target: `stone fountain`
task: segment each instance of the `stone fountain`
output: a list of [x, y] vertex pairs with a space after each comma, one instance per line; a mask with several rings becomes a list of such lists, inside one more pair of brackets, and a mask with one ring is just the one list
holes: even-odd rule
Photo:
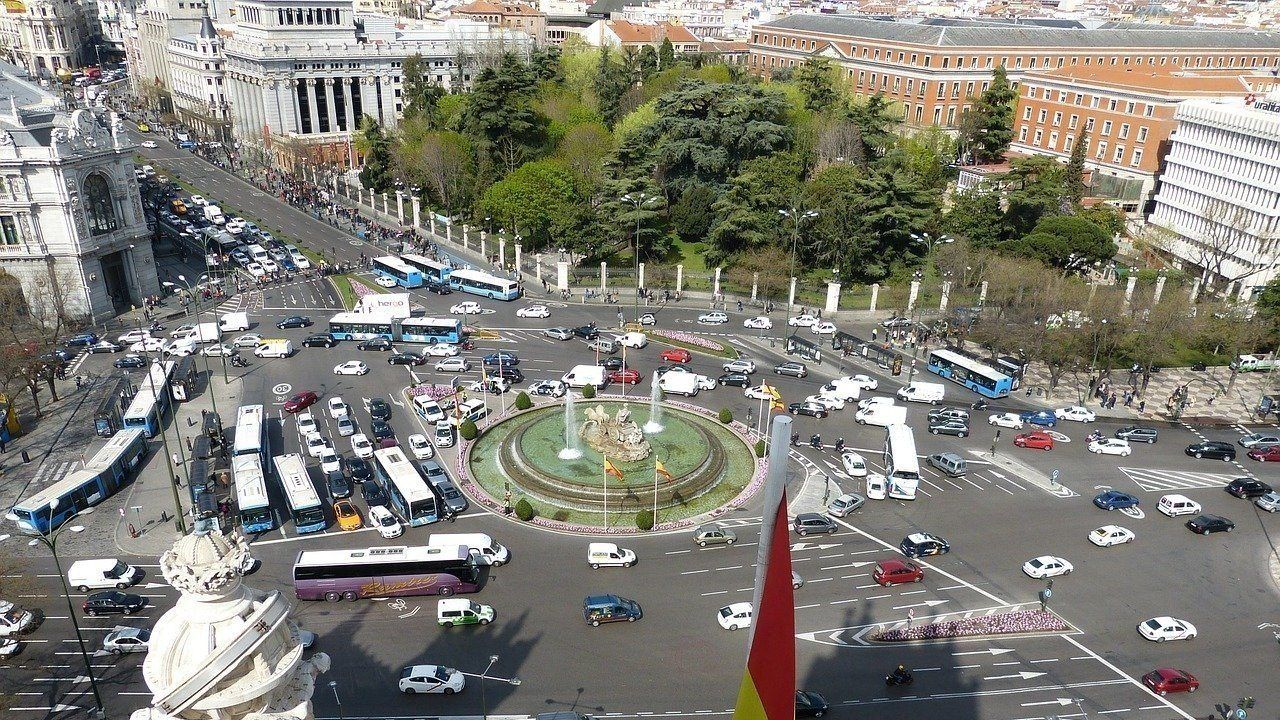
[[638, 461], [648, 457], [652, 449], [640, 428], [630, 417], [630, 411], [624, 407], [611, 417], [601, 404], [586, 412], [586, 421], [581, 428], [581, 435], [591, 448], [607, 458], [628, 462]]

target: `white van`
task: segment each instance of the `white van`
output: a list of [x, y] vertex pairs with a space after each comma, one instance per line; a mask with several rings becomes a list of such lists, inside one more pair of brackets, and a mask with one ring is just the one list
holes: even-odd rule
[[682, 372], [667, 372], [655, 381], [662, 392], [681, 395], [688, 397], [696, 396], [700, 392], [699, 377], [696, 373]]
[[403, 532], [404, 528], [396, 516], [384, 506], [378, 505], [369, 508], [369, 521], [383, 538], [390, 539], [400, 536]]
[[260, 263], [265, 260], [270, 260], [270, 257], [268, 253], [261, 245], [254, 244], [247, 247], [246, 251], [254, 261]]
[[1158, 510], [1167, 516], [1172, 517], [1183, 515], [1195, 515], [1201, 513], [1202, 509], [1200, 504], [1180, 494], [1170, 494], [1161, 497], [1158, 504]]
[[247, 312], [236, 312], [223, 314], [219, 321], [219, 326], [222, 332], [226, 332], [247, 331], [251, 326]]
[[437, 401], [425, 395], [414, 396], [413, 402], [415, 410], [420, 417], [426, 422], [433, 423], [447, 419], [445, 414]]
[[641, 332], [629, 332], [622, 335], [618, 335], [613, 339], [621, 346], [634, 349], [640, 349], [646, 347], [648, 343], [648, 339], [646, 334]]
[[6, 637], [24, 633], [34, 625], [36, 620], [35, 614], [9, 601], [0, 601], [0, 637]]
[[115, 559], [94, 559], [75, 561], [68, 571], [68, 583], [83, 593], [91, 589], [103, 589], [108, 588], [123, 589], [137, 582], [141, 574], [137, 568]]
[[855, 413], [855, 421], [860, 424], [884, 427], [906, 423], [907, 409], [903, 406], [884, 404], [874, 404], [865, 409], [859, 410]]
[[427, 544], [430, 547], [467, 546], [473, 556], [475, 556], [480, 564], [499, 566], [509, 561], [510, 555], [508, 549], [493, 540], [489, 535], [481, 533], [466, 533], [462, 534], [433, 534], [429, 536]]
[[899, 389], [896, 394], [898, 398], [911, 402], [925, 402], [936, 405], [944, 399], [945, 389], [944, 385], [940, 383], [922, 382], [917, 381]]
[[614, 566], [629, 567], [636, 562], [636, 555], [632, 550], [619, 548], [616, 544], [604, 542], [594, 542], [589, 544], [587, 561], [593, 569], [608, 566]]
[[459, 425], [465, 420], [469, 419], [476, 422], [486, 416], [489, 410], [483, 399], [471, 399], [463, 402], [459, 405], [457, 414], [451, 414], [449, 418], [449, 422], [454, 425]]
[[267, 339], [258, 344], [254, 350], [255, 357], [263, 357], [286, 358], [292, 355], [293, 351], [293, 347], [291, 341], [286, 339]]
[[607, 384], [606, 367], [595, 365], [576, 365], [560, 379], [572, 388], [581, 388], [592, 385], [599, 389], [603, 389]]
[[823, 397], [827, 397], [841, 400], [846, 402], [860, 399], [861, 385], [845, 380], [837, 379], [822, 386], [818, 394]]

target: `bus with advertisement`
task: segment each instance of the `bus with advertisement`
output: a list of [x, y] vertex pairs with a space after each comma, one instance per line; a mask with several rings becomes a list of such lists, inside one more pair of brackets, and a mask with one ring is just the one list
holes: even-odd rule
[[276, 456], [274, 460], [277, 477], [283, 489], [291, 520], [294, 522], [296, 533], [303, 534], [325, 530], [327, 523], [324, 511], [324, 507], [314, 486], [301, 456], [295, 453]]
[[372, 268], [377, 276], [391, 278], [399, 287], [410, 288], [417, 288], [422, 286], [423, 282], [421, 273], [416, 269], [395, 256], [382, 256], [372, 259]]
[[479, 566], [466, 545], [442, 546], [392, 546], [339, 550], [303, 550], [298, 553], [292, 571], [296, 597], [302, 600], [319, 600], [335, 601], [398, 596], [433, 595], [449, 596], [458, 593], [478, 592]]

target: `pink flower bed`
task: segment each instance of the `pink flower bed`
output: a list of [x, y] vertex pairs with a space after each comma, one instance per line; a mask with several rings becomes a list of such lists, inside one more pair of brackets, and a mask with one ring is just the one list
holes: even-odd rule
[[921, 624], [910, 627], [900, 627], [877, 634], [872, 639], [879, 641], [901, 641], [939, 639], [993, 635], [1041, 632], [1059, 632], [1069, 630], [1069, 626], [1059, 617], [1049, 611], [1031, 610]]
[[358, 298], [362, 298], [371, 295], [381, 294], [379, 292], [360, 281], [350, 277], [350, 284], [353, 292]]
[[682, 343], [699, 347], [706, 348], [713, 351], [720, 352], [724, 351], [724, 346], [720, 343], [702, 337], [694, 334], [680, 331], [664, 330], [650, 330], [649, 333], [660, 337], [664, 337]]
[[434, 400], [438, 400], [445, 397], [453, 396], [456, 391], [451, 385], [431, 384], [421, 384], [406, 388], [405, 392], [408, 398], [412, 401], [413, 397], [426, 396]]

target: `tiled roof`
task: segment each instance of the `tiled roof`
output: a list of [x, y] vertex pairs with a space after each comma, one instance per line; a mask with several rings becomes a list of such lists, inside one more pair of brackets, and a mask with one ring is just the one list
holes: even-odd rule
[[1245, 80], [1246, 74], [1231, 76], [1201, 74], [1174, 66], [1155, 67], [1143, 65], [1139, 66], [1114, 66], [1108, 67], [1086, 66], [1065, 67], [1060, 69], [1030, 72], [1023, 76], [1023, 84], [1033, 84], [1039, 77], [1046, 80], [1070, 82], [1077, 85], [1109, 87], [1182, 98], [1200, 95], [1248, 94], [1250, 89]]

